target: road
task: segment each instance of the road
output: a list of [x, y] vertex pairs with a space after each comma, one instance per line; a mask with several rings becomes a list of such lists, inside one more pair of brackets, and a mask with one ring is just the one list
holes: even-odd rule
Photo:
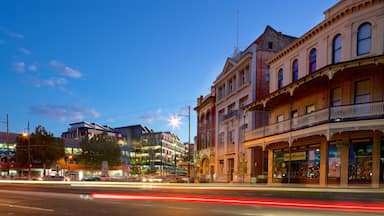
[[[373, 193], [365, 192], [359, 193], [335, 192], [315, 192], [308, 190], [297, 193], [266, 189], [258, 190], [244, 190], [240, 188], [233, 190], [213, 189], [209, 187], [200, 188], [185, 186], [135, 184], [128, 187], [97, 184], [20, 184], [0, 183], [0, 215], [26, 215], [30, 216], [73, 215], [93, 215], [97, 216], [112, 215], [145, 215], [168, 216], [217, 215], [244, 215], [263, 216], [282, 215], [286, 216], [323, 215], [384, 215], [384, 198], [383, 193]], [[348, 203], [354, 203], [353, 207], [360, 206], [368, 208], [346, 209], [338, 209], [333, 207], [342, 204], [348, 206]], [[343, 195], [346, 199], [342, 200]]]

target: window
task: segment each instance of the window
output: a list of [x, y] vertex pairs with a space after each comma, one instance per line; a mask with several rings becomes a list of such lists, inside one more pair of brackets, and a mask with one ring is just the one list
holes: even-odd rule
[[224, 109], [223, 109], [218, 112], [218, 116], [219, 120], [218, 118], [219, 123], [223, 121], [224, 111]]
[[235, 103], [233, 103], [229, 105], [227, 109], [228, 109], [228, 113], [229, 113], [234, 110], [235, 110]]
[[235, 132], [236, 131], [232, 130], [228, 132], [228, 144], [235, 144], [235, 141], [234, 143], [235, 139]]
[[246, 105], [247, 104], [248, 96], [246, 96], [242, 98], [239, 100], [239, 107], [240, 109]]
[[312, 73], [316, 71], [316, 49], [314, 48], [310, 51], [309, 58], [309, 73]]
[[277, 117], [277, 122], [281, 122], [284, 121], [284, 115], [283, 114], [279, 114]]
[[234, 91], [235, 87], [236, 76], [234, 76], [228, 80], [228, 94]]
[[360, 25], [358, 29], [357, 38], [357, 55], [362, 55], [370, 52], [371, 48], [371, 24], [369, 23], [365, 23], [361, 25]]
[[268, 47], [269, 49], [273, 49], [273, 42], [268, 42]]
[[331, 90], [331, 106], [340, 106], [341, 104], [341, 89], [342, 88], [338, 87]]
[[281, 68], [278, 73], [278, 89], [279, 89], [283, 87], [283, 73], [284, 73], [282, 68]]
[[293, 62], [292, 67], [292, 80], [294, 81], [298, 80], [298, 61], [296, 58]]
[[357, 81], [355, 84], [355, 104], [364, 103], [366, 103], [370, 101], [370, 85], [369, 80], [360, 80], [362, 81]]
[[218, 137], [219, 139], [219, 144], [218, 142], [219, 146], [224, 146], [224, 132], [221, 132]]
[[292, 123], [292, 127], [295, 127], [293, 128], [297, 127], [298, 123], [298, 117], [297, 119], [298, 115], [298, 110], [293, 110], [291, 113]]
[[269, 84], [270, 78], [270, 68], [271, 67], [267, 66], [266, 73], [266, 80]]
[[341, 52], [342, 46], [341, 42], [342, 44], [341, 34], [337, 34], [334, 38], [333, 41], [333, 45], [332, 62], [333, 64], [337, 63], [341, 61]]
[[240, 87], [244, 85], [246, 82], [246, 78], [244, 69], [243, 71], [242, 69], [239, 73], [239, 78], [240, 76], [239, 81], [239, 85]]
[[313, 104], [306, 106], [306, 112], [307, 114], [311, 113], [315, 111], [315, 105]]

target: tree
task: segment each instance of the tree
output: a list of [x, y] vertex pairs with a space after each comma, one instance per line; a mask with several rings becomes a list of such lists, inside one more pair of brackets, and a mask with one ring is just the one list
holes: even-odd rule
[[23, 167], [28, 167], [28, 150], [30, 155], [30, 163], [40, 165], [46, 168], [50, 168], [56, 165], [56, 161], [63, 157], [65, 153], [64, 150], [64, 143], [62, 139], [54, 137], [52, 133], [48, 132], [43, 126], [39, 125], [36, 128], [34, 133], [26, 135], [18, 135], [17, 140], [16, 150], [17, 162]]
[[114, 166], [121, 165], [121, 151], [120, 147], [117, 142], [114, 138], [109, 136], [105, 132], [94, 136], [90, 139], [86, 137], [81, 142], [80, 146], [82, 150], [81, 161], [84, 164], [89, 166], [100, 167], [103, 161], [108, 161], [108, 165]]

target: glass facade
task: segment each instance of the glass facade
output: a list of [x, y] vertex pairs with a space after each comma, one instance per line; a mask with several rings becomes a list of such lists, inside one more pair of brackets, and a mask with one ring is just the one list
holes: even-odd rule
[[337, 146], [336, 144], [330, 144], [328, 150], [328, 184], [340, 184], [341, 170], [341, 154], [340, 150]]
[[292, 183], [319, 183], [320, 171], [320, 151], [319, 149], [320, 145], [315, 145], [301, 146], [295, 147], [291, 147], [291, 151], [288, 149], [279, 150], [275, 150], [273, 156], [273, 182]]
[[371, 183], [372, 177], [372, 142], [369, 138], [365, 140], [355, 140], [350, 144], [349, 151], [349, 160], [348, 181], [351, 184], [367, 184]]

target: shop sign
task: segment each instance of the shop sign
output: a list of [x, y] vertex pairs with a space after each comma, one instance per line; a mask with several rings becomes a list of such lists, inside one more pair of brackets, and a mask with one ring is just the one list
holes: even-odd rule
[[295, 152], [291, 153], [291, 158], [289, 156], [289, 153], [285, 153], [284, 156], [284, 161], [289, 161], [290, 159], [292, 160], [291, 161], [306, 160], [306, 151], [301, 151], [303, 152]]

